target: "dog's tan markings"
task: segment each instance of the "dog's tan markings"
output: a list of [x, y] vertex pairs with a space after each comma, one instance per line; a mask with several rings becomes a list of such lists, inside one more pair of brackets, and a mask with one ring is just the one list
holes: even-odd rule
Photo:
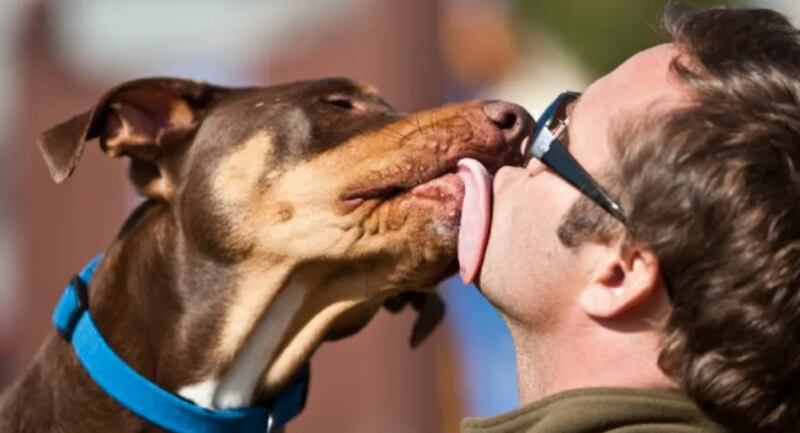
[[263, 200], [258, 203], [258, 211], [254, 212], [253, 221], [264, 220], [270, 216], [276, 216], [279, 220], [286, 215], [291, 205], [291, 224], [272, 225], [268, 231], [259, 232], [259, 245], [270, 247], [278, 245], [281, 252], [288, 256], [306, 259], [317, 257], [321, 254], [330, 255], [343, 254], [348, 247], [347, 240], [356, 235], [349, 234], [353, 226], [335, 213], [335, 208], [340, 186], [331, 181], [320, 181], [320, 179], [334, 179], [341, 178], [342, 170], [326, 158], [320, 158], [300, 165], [284, 173], [271, 187], [270, 200]]
[[[122, 155], [123, 148], [122, 144], [147, 144], [151, 142], [151, 138], [136, 131], [134, 127], [128, 121], [125, 117], [119, 115], [117, 118], [120, 124], [114, 135], [106, 138], [104, 141], [108, 154], [113, 157], [117, 157]], [[118, 103], [113, 103], [110, 107], [117, 112], [122, 105]]]
[[273, 138], [268, 132], [263, 130], [257, 132], [245, 141], [242, 145], [221, 161], [215, 173], [212, 185], [214, 195], [228, 205], [244, 205], [254, 199], [253, 189], [258, 183], [264, 169], [271, 165], [270, 160], [274, 155]]
[[337, 302], [326, 306], [324, 310], [317, 313], [289, 340], [289, 344], [281, 351], [265, 373], [263, 380], [266, 388], [271, 389], [279, 389], [291, 379], [291, 375], [302, 363], [307, 355], [321, 342], [325, 332], [336, 319], [351, 309], [359, 305], [364, 300], [358, 299], [351, 299]]
[[165, 174], [147, 182], [147, 183], [139, 188], [139, 193], [147, 197], [172, 197], [175, 190], [175, 181], [168, 178], [166, 174]]
[[187, 102], [181, 99], [174, 99], [171, 104], [169, 117], [169, 121], [172, 126], [183, 127], [187, 127], [192, 125], [194, 121], [194, 113], [193, 111]]
[[285, 284], [290, 272], [291, 266], [287, 263], [278, 263], [273, 262], [264, 264], [252, 263], [242, 266], [239, 271], [242, 275], [241, 281], [236, 286], [233, 297], [225, 315], [224, 323], [217, 352], [219, 358], [230, 360], [241, 346], [244, 340], [254, 327], [256, 322], [260, 317], [268, 305], [272, 303], [278, 295], [278, 290], [269, 291], [270, 288], [279, 289]]
[[246, 337], [232, 364], [223, 375], [214, 396], [213, 402], [215, 407], [222, 408], [233, 408], [251, 405], [252, 398], [267, 365], [275, 356], [286, 333], [293, 320], [297, 315], [304, 300], [308, 294], [307, 288], [298, 280], [290, 279], [282, 288], [275, 299], [257, 316], [251, 332]]
[[[270, 389], [276, 389], [286, 381], [319, 342], [336, 318], [371, 297], [374, 288], [369, 277], [374, 268], [366, 265], [353, 266], [350, 272], [342, 272], [342, 264], [305, 265], [293, 270], [293, 276], [276, 285], [267, 279], [274, 269], [267, 271], [251, 264], [246, 267], [243, 283], [238, 286], [235, 305], [228, 310], [223, 341], [230, 341], [225, 351], [235, 350], [235, 356], [226, 355], [230, 365], [219, 378], [211, 378], [183, 388], [180, 393], [197, 402], [216, 408], [234, 408], [249, 405], [258, 386], [266, 379]], [[280, 287], [280, 293], [263, 293], [267, 287]]]
[[[119, 123], [118, 128], [114, 135], [105, 139], [105, 144], [111, 156], [120, 156], [123, 150], [122, 145], [151, 144], [157, 137], [150, 136], [146, 131], [140, 131], [122, 114], [125, 109], [122, 103], [116, 102], [109, 105], [114, 112]], [[194, 122], [194, 114], [191, 107], [184, 100], [176, 99], [170, 102], [168, 120], [169, 127], [187, 128], [191, 126]]]
[[[345, 187], [352, 187], [355, 179], [364, 177], [364, 172], [374, 172], [375, 183], [382, 182], [387, 178], [395, 177], [414, 169], [412, 162], [399, 162], [379, 156], [401, 145], [378, 132], [367, 136], [361, 136], [330, 151], [325, 158], [318, 158], [300, 165], [285, 173], [271, 185], [271, 200], [260, 201], [260, 210], [255, 214], [260, 215], [282, 214], [276, 202], [287, 202], [293, 205], [294, 211], [291, 225], [274, 227], [261, 238], [259, 245], [281, 245], [288, 254], [298, 257], [318, 256], [322, 251], [328, 256], [343, 254], [366, 233], [372, 234], [398, 230], [405, 224], [407, 215], [379, 206], [370, 213], [368, 208], [355, 213], [343, 212], [338, 198], [345, 192]], [[354, 160], [351, 147], [360, 149], [360, 157]]]
[[277, 355], [264, 375], [264, 385], [269, 389], [277, 389], [291, 379], [291, 375], [298, 367], [309, 353], [318, 345], [334, 323], [349, 312], [359, 307], [369, 306], [364, 303], [374, 303], [376, 307], [382, 303], [383, 296], [390, 294], [391, 286], [385, 284], [392, 267], [392, 262], [377, 262], [373, 261], [353, 266], [339, 264], [326, 270], [316, 269], [307, 269], [305, 273], [318, 274], [316, 281], [308, 281], [310, 295], [299, 313], [295, 316], [292, 326], [284, 340], [288, 342]]
[[375, 87], [371, 85], [364, 84], [357, 86], [360, 91], [360, 92], [366, 95], [375, 96], [379, 96], [379, 92], [376, 87]]

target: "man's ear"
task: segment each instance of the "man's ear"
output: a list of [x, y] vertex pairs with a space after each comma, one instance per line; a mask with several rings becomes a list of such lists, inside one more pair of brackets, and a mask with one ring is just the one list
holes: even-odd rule
[[99, 137], [101, 149], [112, 157], [127, 156], [132, 158], [131, 177], [138, 188], [147, 196], [159, 196], [167, 186], [154, 187], [153, 183], [169, 182], [162, 164], [164, 158], [181, 150], [204, 116], [207, 108], [227, 89], [195, 81], [169, 78], [151, 78], [128, 82], [114, 88], [102, 96], [94, 108], [76, 116], [44, 132], [38, 142], [52, 177], [56, 183], [61, 183], [73, 172], [82, 154], [85, 141]]
[[664, 289], [661, 277], [658, 259], [652, 251], [641, 243], [631, 242], [624, 245], [605, 245], [600, 247], [599, 258], [595, 256], [594, 267], [595, 271], [591, 276], [591, 280], [580, 294], [579, 302], [582, 309], [590, 316], [597, 319], [610, 319], [621, 315], [644, 302], [651, 297]]

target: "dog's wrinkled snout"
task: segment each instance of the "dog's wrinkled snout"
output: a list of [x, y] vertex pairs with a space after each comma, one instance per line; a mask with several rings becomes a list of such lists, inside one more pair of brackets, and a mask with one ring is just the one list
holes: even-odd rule
[[523, 138], [531, 133], [533, 124], [533, 120], [530, 114], [521, 106], [511, 103], [499, 101], [492, 101], [485, 104], [483, 108], [484, 114], [502, 131], [507, 143], [519, 143]]

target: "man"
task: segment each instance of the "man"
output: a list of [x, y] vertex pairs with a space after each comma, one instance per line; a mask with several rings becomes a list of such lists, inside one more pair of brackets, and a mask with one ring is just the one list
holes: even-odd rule
[[800, 432], [800, 45], [797, 31], [779, 13], [763, 10], [714, 9], [667, 14], [666, 27], [673, 42], [642, 51], [579, 95], [563, 94], [538, 122], [529, 154], [537, 154], [526, 167], [505, 167], [494, 177], [492, 217], [488, 239], [470, 240], [459, 252], [462, 262], [482, 267], [477, 285], [503, 315], [515, 343], [522, 409], [495, 418], [465, 420], [464, 432]]

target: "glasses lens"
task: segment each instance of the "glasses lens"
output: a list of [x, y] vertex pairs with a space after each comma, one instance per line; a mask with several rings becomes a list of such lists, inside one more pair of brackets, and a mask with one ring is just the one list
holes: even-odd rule
[[548, 106], [537, 120], [532, 135], [532, 144], [529, 148], [524, 158], [523, 164], [526, 165], [542, 151], [536, 144], [541, 144], [545, 146], [549, 146], [549, 141], [553, 139], [564, 139], [571, 105], [578, 99], [581, 93], [573, 92], [563, 92]]
[[566, 131], [571, 104], [577, 100], [579, 93], [565, 92], [560, 95], [545, 111], [539, 119], [533, 134], [531, 145], [527, 153], [526, 164], [533, 158], [539, 159], [554, 172], [558, 174], [624, 224], [625, 218], [621, 208], [592, 178], [574, 158], [565, 146], [567, 137]]
[[569, 120], [568, 117], [569, 112], [572, 105], [577, 99], [577, 94], [571, 93], [562, 93], [556, 102], [551, 119], [548, 121], [546, 126], [552, 131], [557, 139], [559, 137], [554, 132], [567, 126]]

